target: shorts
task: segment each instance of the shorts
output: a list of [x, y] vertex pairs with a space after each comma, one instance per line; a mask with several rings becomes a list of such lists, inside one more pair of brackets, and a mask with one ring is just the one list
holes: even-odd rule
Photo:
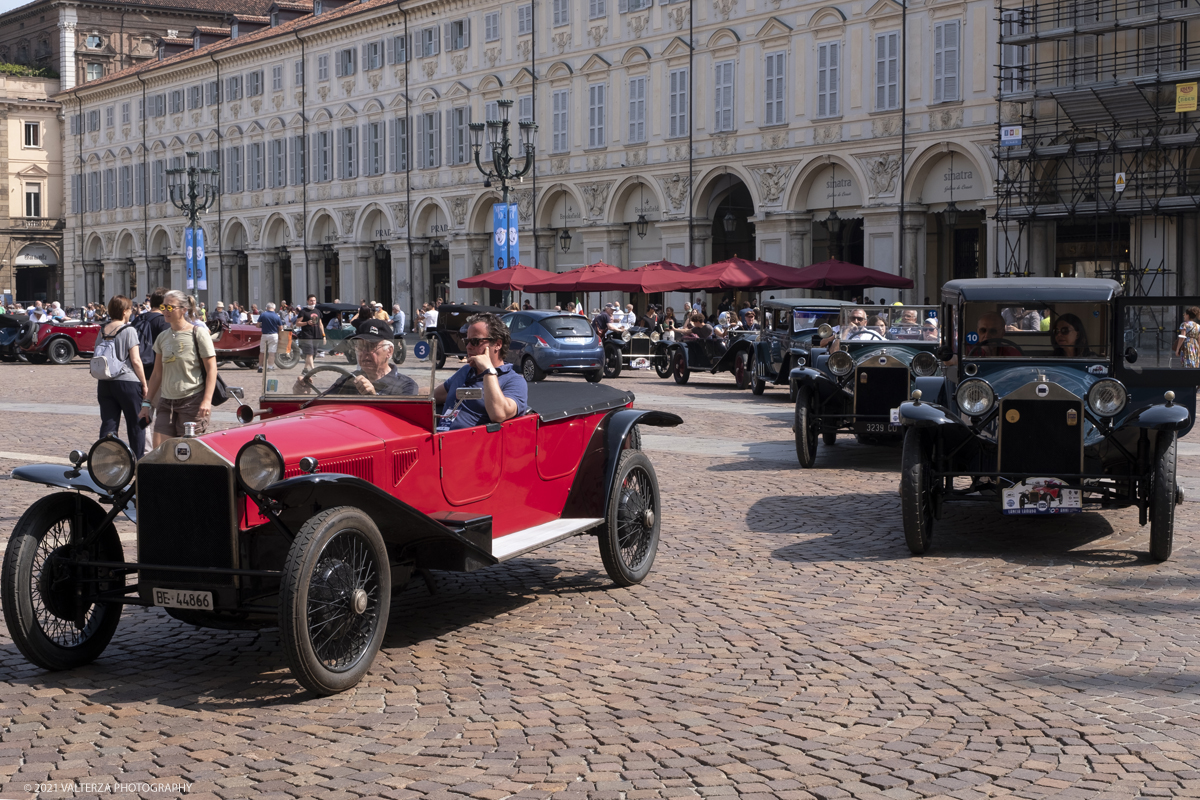
[[260, 342], [260, 352], [270, 355], [277, 352], [278, 348], [279, 333], [262, 335]]
[[314, 339], [299, 339], [298, 342], [301, 354], [308, 356], [315, 356], [318, 352], [318, 340]]
[[157, 403], [153, 432], [170, 437], [180, 437], [184, 435], [184, 422], [197, 422], [195, 434], [199, 435], [206, 432], [208, 420], [199, 419], [199, 411], [204, 392], [202, 390], [190, 396], [177, 400], [171, 400], [160, 396]]

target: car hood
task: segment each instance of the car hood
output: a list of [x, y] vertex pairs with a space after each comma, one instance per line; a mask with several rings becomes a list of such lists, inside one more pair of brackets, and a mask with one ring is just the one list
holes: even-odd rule
[[1006, 367], [996, 370], [980, 370], [977, 376], [986, 380], [1000, 398], [1031, 382], [1039, 380], [1043, 376], [1048, 381], [1059, 385], [1081, 398], [1086, 397], [1087, 392], [1094, 383], [1107, 375], [1093, 375], [1080, 368], [1065, 368], [1054, 366], [1021, 366], [1019, 367]]
[[856, 364], [861, 364], [868, 359], [885, 353], [907, 365], [911, 364], [912, 359], [918, 352], [927, 351], [931, 352], [936, 349], [937, 343], [932, 341], [925, 345], [918, 342], [881, 342], [868, 345], [843, 344], [844, 348], [854, 357]]
[[242, 446], [260, 434], [279, 450], [288, 466], [295, 464], [301, 457], [310, 456], [324, 460], [383, 449], [384, 440], [345, 420], [327, 413], [304, 411], [223, 431], [206, 434], [200, 438], [212, 449], [233, 462]]

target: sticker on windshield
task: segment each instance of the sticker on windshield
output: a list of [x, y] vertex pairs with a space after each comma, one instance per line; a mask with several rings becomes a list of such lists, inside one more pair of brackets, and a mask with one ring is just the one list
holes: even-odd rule
[[966, 334], [966, 342], [969, 344], [976, 344], [979, 340], [979, 335], [975, 332], [970, 332]]
[[932, 309], [927, 311], [927, 317], [935, 320], [938, 316], [937, 310]]
[[1103, 365], [1094, 365], [1087, 368], [1088, 373], [1095, 375], [1106, 375], [1108, 371], [1107, 366]]

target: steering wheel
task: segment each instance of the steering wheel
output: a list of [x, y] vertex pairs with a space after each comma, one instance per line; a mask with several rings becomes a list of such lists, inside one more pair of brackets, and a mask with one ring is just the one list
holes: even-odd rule
[[[353, 373], [339, 366], [326, 364], [317, 366], [309, 370], [303, 371], [297, 379], [297, 382], [307, 382], [308, 378], [317, 373], [324, 371], [336, 372], [349, 378], [353, 378]], [[317, 399], [321, 398], [332, 388], [333, 384], [318, 393], [303, 403], [301, 409], [306, 408]]]
[[994, 338], [982, 341], [975, 345], [976, 349], [989, 346], [1009, 346], [1016, 350], [1018, 355], [1023, 355], [1022, 347], [1011, 341], [1005, 338]]
[[886, 337], [875, 330], [867, 328], [856, 332], [848, 337], [845, 341], [886, 341]]

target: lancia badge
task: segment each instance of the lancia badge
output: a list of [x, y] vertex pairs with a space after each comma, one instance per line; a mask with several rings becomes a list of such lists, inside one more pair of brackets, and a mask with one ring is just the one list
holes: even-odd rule
[[190, 444], [184, 440], [176, 443], [174, 450], [174, 453], [177, 461], [184, 462], [190, 459], [191, 453]]
[[1046, 384], [1040, 384], [1036, 387], [1035, 392], [1038, 397], [1047, 397], [1049, 392], [1049, 386]]
[[886, 356], [880, 356], [878, 359], [878, 364], [882, 366], [886, 365], [887, 361], [887, 360]]
[[1005, 419], [1010, 423], [1015, 423], [1019, 421], [1020, 417], [1020, 412], [1015, 408], [1007, 411], [1005, 415]]
[[1078, 413], [1075, 409], [1071, 409], [1067, 411], [1067, 426], [1076, 426], [1078, 422]]

